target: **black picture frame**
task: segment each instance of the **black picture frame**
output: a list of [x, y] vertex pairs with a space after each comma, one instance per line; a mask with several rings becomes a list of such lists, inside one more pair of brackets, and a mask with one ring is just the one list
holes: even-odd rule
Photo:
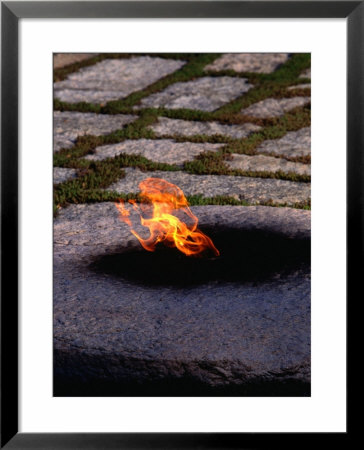
[[[363, 200], [364, 88], [364, 1], [218, 1], [168, 2], [146, 1], [104, 2], [100, 1], [66, 2], [17, 2], [1, 2], [1, 203], [2, 207], [1, 246], [1, 448], [18, 449], [54, 449], [169, 448], [173, 449], [212, 448], [260, 448], [276, 446], [294, 448], [307, 444], [309, 439], [314, 438], [316, 443], [327, 441], [328, 435], [324, 433], [283, 434], [279, 433], [138, 433], [75, 433], [18, 433], [18, 230], [18, 27], [18, 20], [24, 18], [246, 18], [346, 18], [347, 22], [347, 188], [347, 302], [354, 296], [357, 281], [363, 272], [362, 248]], [[348, 422], [347, 432], [331, 434], [339, 445], [347, 445], [347, 440], [352, 431]]]

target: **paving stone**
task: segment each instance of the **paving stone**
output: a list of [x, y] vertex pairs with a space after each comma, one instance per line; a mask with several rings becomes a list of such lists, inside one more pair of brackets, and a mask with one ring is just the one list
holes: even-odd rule
[[171, 109], [186, 108], [195, 110], [212, 111], [218, 108], [243, 94], [253, 87], [245, 78], [237, 78], [224, 76], [222, 77], [203, 77], [196, 80], [185, 82], [179, 82], [169, 86], [164, 90], [144, 98], [141, 102], [141, 107], [163, 107]]
[[302, 73], [299, 77], [300, 78], [311, 78], [311, 68], [307, 69], [303, 72]]
[[224, 144], [198, 143], [185, 142], [179, 143], [169, 139], [159, 139], [157, 140], [143, 139], [137, 140], [127, 140], [117, 144], [107, 145], [96, 148], [94, 154], [85, 156], [85, 159], [92, 160], [101, 160], [119, 155], [123, 153], [131, 155], [140, 155], [152, 161], [161, 163], [176, 164], [182, 164], [186, 161], [192, 160], [201, 153], [207, 151], [217, 151]]
[[54, 111], [54, 151], [58, 151], [62, 148], [68, 148], [73, 146], [77, 137], [84, 135], [95, 135], [97, 136], [110, 134], [112, 132], [122, 128], [127, 124], [135, 120], [139, 116], [119, 114], [115, 115], [108, 115], [91, 113], [69, 112]]
[[274, 154], [287, 157], [297, 157], [306, 156], [311, 154], [311, 131], [310, 127], [306, 127], [294, 132], [288, 132], [283, 138], [274, 140], [267, 140], [262, 143], [257, 149], [258, 152]]
[[253, 104], [246, 108], [240, 111], [244, 115], [260, 118], [278, 117], [283, 115], [287, 112], [294, 108], [301, 107], [307, 104], [311, 101], [310, 97], [294, 97], [292, 98], [283, 98], [277, 99], [273, 98], [269, 98]]
[[186, 63], [182, 61], [145, 56], [122, 59], [104, 60], [92, 66], [81, 69], [78, 71], [69, 75], [65, 80], [55, 83], [54, 88], [54, 96], [62, 101], [74, 103], [81, 102], [101, 103], [126, 97], [133, 92], [144, 88], [161, 78], [181, 68]]
[[83, 61], [91, 58], [97, 55], [97, 53], [54, 53], [53, 56], [53, 63], [54, 69], [56, 69], [67, 66], [74, 63]]
[[310, 165], [301, 163], [291, 162], [281, 158], [277, 158], [263, 155], [256, 155], [252, 156], [241, 154], [232, 154], [232, 161], [226, 161], [226, 164], [232, 169], [239, 169], [245, 171], [256, 171], [281, 172], [288, 173], [293, 172], [302, 175], [310, 175], [311, 171]]
[[139, 183], [146, 178], [151, 177], [162, 178], [180, 187], [186, 195], [202, 195], [203, 197], [226, 196], [230, 196], [240, 200], [245, 200], [256, 204], [271, 201], [281, 204], [285, 204], [290, 205], [310, 199], [310, 183], [293, 182], [277, 179], [264, 179], [251, 177], [216, 175], [198, 175], [190, 174], [180, 171], [173, 172], [159, 171], [143, 172], [138, 169], [125, 168], [125, 177], [110, 186], [107, 190], [123, 193], [135, 193], [139, 192]]
[[289, 90], [304, 89], [311, 89], [311, 84], [307, 83], [305, 84], [300, 84], [288, 87], [287, 89]]
[[54, 184], [58, 184], [67, 181], [72, 178], [76, 178], [77, 171], [76, 169], [64, 168], [55, 167], [53, 170], [53, 182]]
[[[173, 284], [149, 285], [127, 277], [132, 273], [115, 275], [93, 268], [97, 262], [112, 255], [136, 265], [140, 260], [141, 279], [150, 269], [157, 270], [154, 260], [159, 254], [144, 251], [125, 223], [120, 222], [114, 203], [97, 204], [72, 205], [60, 211], [54, 222], [54, 361], [56, 389], [63, 381], [89, 386], [91, 396], [95, 394], [95, 389], [110, 382], [114, 387], [135, 382], [140, 390], [144, 383], [155, 381], [169, 386], [179, 381], [180, 395], [188, 395], [191, 382], [201, 386], [240, 386], [246, 383], [276, 383], [284, 387], [291, 382], [310, 383], [310, 285], [309, 266], [253, 281], [243, 278], [240, 282], [218, 281], [213, 277], [191, 286], [177, 286]], [[284, 208], [213, 206], [192, 207], [192, 211], [200, 220], [199, 224], [202, 230], [215, 230], [215, 236], [223, 239], [239, 232], [244, 242], [252, 243], [242, 253], [246, 268], [253, 260], [259, 267], [259, 258], [253, 258], [256, 252], [264, 251], [264, 245], [270, 242], [267, 237], [279, 235], [285, 243], [309, 246], [310, 230], [310, 212]], [[217, 260], [189, 260], [199, 273], [200, 266], [218, 263]], [[230, 252], [241, 251], [240, 240], [225, 249]], [[218, 260], [222, 268], [230, 262], [225, 259]], [[273, 256], [280, 253], [276, 261], [281, 260], [284, 252], [272, 252]], [[186, 379], [190, 381], [186, 387], [181, 383]]]
[[170, 135], [186, 136], [201, 135], [209, 135], [207, 136], [220, 135], [227, 136], [238, 139], [247, 137], [253, 132], [260, 130], [262, 128], [257, 125], [249, 123], [238, 125], [228, 125], [213, 121], [202, 122], [173, 119], [163, 117], [159, 117], [158, 122], [150, 126], [149, 128], [154, 131], [157, 136]]
[[239, 72], [246, 72], [269, 73], [274, 71], [282, 64], [288, 60], [289, 54], [285, 53], [234, 53], [230, 54], [225, 54], [218, 58], [211, 64], [205, 67], [205, 70], [215, 71], [232, 70]]

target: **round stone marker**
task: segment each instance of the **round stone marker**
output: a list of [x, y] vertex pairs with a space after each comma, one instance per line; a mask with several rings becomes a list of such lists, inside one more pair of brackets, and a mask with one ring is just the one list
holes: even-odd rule
[[60, 211], [54, 223], [54, 395], [179, 395], [310, 395], [310, 212], [287, 208], [212, 206], [193, 207], [192, 211], [200, 219], [199, 228], [211, 237], [222, 254], [216, 258], [189, 259], [174, 249], [160, 248], [154, 253], [144, 251], [124, 222], [120, 222], [114, 203], [74, 205]]

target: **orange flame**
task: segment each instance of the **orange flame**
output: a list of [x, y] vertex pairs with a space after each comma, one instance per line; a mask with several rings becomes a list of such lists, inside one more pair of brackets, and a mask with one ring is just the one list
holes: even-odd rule
[[[192, 214], [182, 190], [175, 185], [159, 178], [147, 178], [139, 184], [141, 192], [141, 202], [139, 206], [134, 199], [128, 201], [132, 205], [134, 210], [138, 212], [140, 216], [140, 223], [145, 227], [149, 228], [150, 235], [147, 239], [143, 239], [134, 229], [130, 218], [130, 211], [125, 208], [125, 202], [122, 200], [115, 204], [120, 213], [120, 219], [130, 226], [132, 232], [137, 238], [145, 249], [149, 251], [154, 251], [158, 242], [163, 242], [170, 247], [175, 247], [186, 255], [198, 255], [209, 249], [217, 256], [220, 254], [209, 237], [197, 229], [198, 219]], [[181, 213], [185, 213], [193, 224], [188, 225], [180, 220], [177, 216], [172, 213], [176, 210]], [[146, 218], [142, 216], [149, 213], [150, 218]]]

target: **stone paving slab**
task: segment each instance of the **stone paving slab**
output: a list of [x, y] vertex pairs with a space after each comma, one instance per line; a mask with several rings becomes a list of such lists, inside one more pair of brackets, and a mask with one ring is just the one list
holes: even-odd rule
[[311, 84], [307, 83], [305, 84], [300, 84], [288, 87], [287, 90], [291, 90], [304, 89], [311, 89]]
[[162, 91], [151, 95], [141, 100], [141, 107], [163, 107], [171, 109], [186, 108], [196, 110], [209, 111], [213, 111], [243, 94], [254, 86], [249, 84], [247, 79], [223, 76], [221, 77], [203, 77], [187, 82], [179, 82], [171, 85]]
[[54, 184], [58, 184], [69, 180], [76, 177], [77, 173], [76, 169], [65, 168], [55, 167], [53, 170], [53, 182]]
[[150, 126], [149, 129], [153, 130], [157, 136], [170, 135], [186, 136], [201, 135], [209, 135], [207, 136], [219, 135], [226, 136], [238, 139], [247, 137], [253, 132], [259, 131], [261, 127], [257, 125], [249, 123], [238, 125], [228, 125], [213, 121], [200, 122], [196, 121], [191, 121], [176, 119], [171, 119], [164, 117], [160, 117], [157, 123]]
[[281, 99], [270, 98], [257, 102], [240, 111], [244, 115], [260, 118], [278, 117], [283, 115], [287, 112], [295, 108], [303, 106], [307, 104], [311, 101], [310, 97], [294, 97], [292, 98], [279, 98]]
[[277, 179], [267, 179], [238, 176], [216, 175], [196, 175], [178, 171], [174, 172], [158, 171], [143, 172], [138, 169], [125, 168], [125, 177], [110, 186], [107, 190], [123, 193], [135, 193], [139, 192], [139, 183], [146, 178], [151, 177], [162, 178], [180, 187], [186, 195], [202, 195], [203, 197], [226, 196], [230, 196], [239, 200], [244, 200], [254, 203], [259, 203], [271, 201], [281, 204], [293, 205], [298, 202], [306, 201], [310, 199], [310, 183], [293, 182]]
[[302, 74], [300, 74], [299, 78], [311, 78], [311, 68], [308, 68], [310, 69], [306, 69], [303, 73], [302, 71]]
[[211, 64], [205, 67], [205, 70], [215, 71], [232, 70], [239, 72], [271, 73], [276, 70], [279, 66], [287, 61], [290, 55], [286, 53], [231, 53], [229, 54], [225, 54], [218, 58]]
[[101, 103], [126, 97], [133, 92], [144, 88], [161, 78], [181, 68], [186, 63], [183, 61], [146, 56], [140, 56], [127, 59], [120, 59], [104, 60], [92, 66], [81, 69], [78, 71], [69, 75], [65, 80], [54, 84], [54, 96], [62, 101], [71, 103], [82, 102]]
[[97, 114], [93, 113], [65, 112], [55, 111], [53, 120], [54, 128], [54, 151], [58, 151], [62, 148], [69, 148], [73, 146], [78, 136], [87, 135], [95, 135], [97, 136], [109, 134], [116, 130], [121, 129], [127, 124], [131, 123], [139, 117], [135, 115], [126, 115], [122, 114], [112, 115]]
[[187, 161], [190, 161], [200, 154], [206, 151], [216, 151], [224, 145], [222, 144], [200, 143], [183, 142], [182, 144], [170, 139], [160, 139], [156, 140], [146, 139], [141, 139], [137, 140], [127, 140], [117, 144], [107, 145], [96, 148], [94, 154], [85, 156], [85, 159], [92, 160], [101, 160], [119, 155], [123, 153], [131, 155], [140, 155], [154, 162], [180, 165]]
[[54, 69], [56, 69], [64, 67], [74, 63], [83, 61], [91, 58], [97, 55], [97, 53], [54, 53], [53, 56], [53, 65]]
[[226, 165], [232, 169], [239, 169], [245, 171], [258, 171], [281, 172], [288, 173], [293, 172], [302, 175], [310, 175], [311, 171], [310, 165], [301, 163], [291, 162], [281, 158], [270, 157], [263, 155], [256, 155], [252, 156], [241, 154], [232, 154], [232, 161], [226, 161]]
[[257, 152], [268, 153], [279, 155], [285, 157], [296, 157], [307, 156], [311, 154], [311, 127], [306, 127], [294, 132], [288, 132], [283, 138], [274, 140], [266, 140], [257, 148]]
[[[240, 283], [209, 281], [192, 286], [178, 287], [165, 285], [153, 286], [136, 284], [124, 276], [115, 276], [91, 269], [90, 264], [115, 253], [121, 258], [144, 261], [139, 270], [146, 273], [156, 254], [143, 251], [124, 223], [119, 221], [117, 210], [112, 202], [100, 204], [73, 205], [60, 211], [54, 223], [54, 360], [56, 377], [86, 383], [135, 381], [141, 383], [153, 380], [174, 380], [186, 377], [211, 386], [234, 385], [256, 381], [285, 383], [291, 380], [310, 382], [310, 282], [309, 269], [302, 269], [263, 280], [258, 283], [248, 281]], [[310, 212], [285, 208], [213, 206], [192, 207], [192, 212], [199, 217], [201, 229], [211, 226], [216, 231], [221, 225], [232, 232], [251, 233], [258, 238], [244, 256], [249, 259], [255, 245], [259, 246], [259, 238], [278, 231], [285, 239], [303, 242], [310, 237]]]

